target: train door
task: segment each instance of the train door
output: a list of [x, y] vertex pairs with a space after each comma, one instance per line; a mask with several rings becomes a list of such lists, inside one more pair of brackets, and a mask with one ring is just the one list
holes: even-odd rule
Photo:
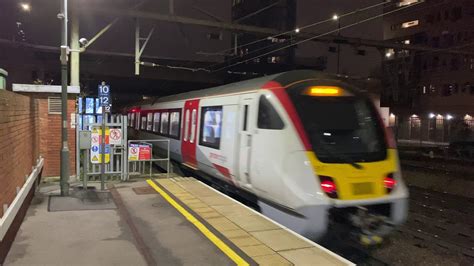
[[254, 108], [254, 99], [249, 95], [243, 95], [240, 99], [240, 118], [239, 137], [240, 141], [239, 146], [238, 174], [243, 186], [251, 187], [250, 171], [251, 159], [252, 133], [254, 129], [254, 118], [251, 114], [255, 114]]
[[183, 163], [189, 167], [197, 169], [196, 151], [197, 139], [197, 130], [199, 107], [199, 99], [194, 100], [189, 100], [185, 102], [184, 111], [183, 121], [184, 121], [183, 127], [182, 138], [182, 142], [181, 152], [182, 150]]

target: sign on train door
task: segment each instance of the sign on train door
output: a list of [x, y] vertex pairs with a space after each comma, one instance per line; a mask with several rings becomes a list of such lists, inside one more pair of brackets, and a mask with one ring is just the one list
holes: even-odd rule
[[184, 124], [182, 128], [182, 145], [181, 147], [183, 163], [190, 167], [195, 168], [197, 167], [196, 151], [196, 147], [198, 139], [197, 137], [198, 131], [199, 109], [199, 99], [194, 100], [189, 100], [185, 102], [183, 120]]
[[238, 162], [239, 176], [244, 185], [249, 186], [251, 185], [250, 173], [252, 137], [252, 133], [254, 129], [255, 119], [253, 114], [255, 114], [255, 107], [253, 98], [249, 95], [242, 95], [240, 101], [240, 109], [239, 138], [240, 142], [238, 148], [239, 146], [239, 158]]

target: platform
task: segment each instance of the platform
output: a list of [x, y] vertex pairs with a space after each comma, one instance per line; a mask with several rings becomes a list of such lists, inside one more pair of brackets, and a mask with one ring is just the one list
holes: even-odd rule
[[[192, 178], [177, 177], [169, 179], [144, 180], [109, 185], [110, 197], [102, 196], [80, 201], [68, 199], [66, 203], [52, 205], [50, 195], [58, 194], [57, 185], [43, 185], [36, 196], [18, 233], [6, 260], [5, 265], [133, 265], [307, 265], [348, 265], [352, 263], [271, 221], [249, 208]], [[81, 201], [87, 208], [77, 207]]]

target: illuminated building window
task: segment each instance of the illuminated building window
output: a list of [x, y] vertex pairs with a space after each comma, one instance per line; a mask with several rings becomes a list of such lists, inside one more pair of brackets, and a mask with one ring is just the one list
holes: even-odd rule
[[402, 24], [402, 28], [408, 28], [413, 27], [419, 25], [419, 20], [412, 20], [414, 21], [410, 21], [403, 23]]

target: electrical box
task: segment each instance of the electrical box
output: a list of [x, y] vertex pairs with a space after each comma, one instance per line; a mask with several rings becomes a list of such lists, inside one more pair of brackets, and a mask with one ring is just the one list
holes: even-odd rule
[[90, 149], [91, 147], [91, 131], [87, 130], [80, 130], [79, 133], [79, 148], [82, 149]]

